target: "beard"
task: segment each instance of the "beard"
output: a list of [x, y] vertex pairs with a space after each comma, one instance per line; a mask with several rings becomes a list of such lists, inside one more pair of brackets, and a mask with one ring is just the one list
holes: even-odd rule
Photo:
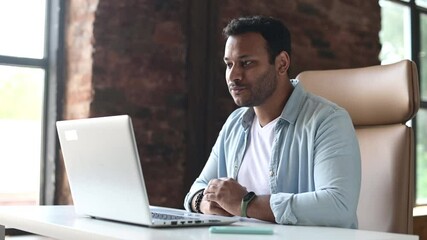
[[251, 85], [246, 85], [239, 82], [231, 82], [229, 85], [229, 89], [234, 86], [239, 87], [245, 87], [245, 94], [239, 94], [233, 95], [230, 89], [230, 92], [236, 104], [241, 107], [253, 107], [258, 106], [264, 103], [266, 99], [272, 95], [275, 90], [277, 86], [277, 77], [274, 68], [268, 70], [263, 74], [259, 77], [255, 79]]

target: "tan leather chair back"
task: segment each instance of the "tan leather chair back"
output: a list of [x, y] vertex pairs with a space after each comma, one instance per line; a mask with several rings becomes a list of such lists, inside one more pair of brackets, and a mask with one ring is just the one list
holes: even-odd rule
[[411, 61], [405, 60], [394, 64], [350, 69], [307, 71], [300, 73], [297, 77], [307, 91], [324, 97], [345, 108], [349, 113], [355, 127], [361, 150], [362, 164], [362, 176], [361, 191], [357, 213], [359, 222], [359, 229], [401, 233], [412, 233], [412, 220], [414, 185], [414, 138], [412, 128], [406, 125], [407, 121], [413, 118], [418, 110], [420, 101], [416, 65]]

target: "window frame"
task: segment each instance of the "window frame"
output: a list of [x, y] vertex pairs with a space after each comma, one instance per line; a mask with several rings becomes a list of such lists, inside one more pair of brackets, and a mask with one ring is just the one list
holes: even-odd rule
[[[422, 68], [421, 63], [420, 55], [419, 54], [421, 50], [421, 38], [420, 17], [423, 13], [427, 15], [427, 8], [416, 4], [416, 0], [411, 0], [407, 1], [403, 0], [384, 0], [405, 6], [409, 8], [410, 16], [410, 30], [411, 28], [410, 40], [411, 44], [410, 55], [411, 60], [416, 63], [418, 72], [418, 76], [420, 76], [421, 68]], [[415, 147], [417, 144], [417, 120], [415, 117], [412, 121], [412, 126], [414, 130], [414, 135]], [[423, 101], [423, 99], [420, 99], [420, 109], [427, 110], [427, 101]], [[414, 200], [415, 206], [426, 206], [426, 204], [416, 204], [416, 191]], [[415, 154], [415, 170], [417, 163], [417, 154]], [[419, 84], [421, 87], [421, 78], [419, 78]], [[415, 173], [415, 185], [417, 181]], [[416, 190], [416, 184], [415, 187]]]
[[47, 66], [44, 104], [44, 118], [42, 134], [42, 156], [41, 167], [40, 201], [40, 205], [51, 205], [55, 204], [56, 174], [56, 169], [59, 165], [59, 146], [56, 129], [56, 121], [61, 118], [63, 110], [62, 102], [63, 102], [65, 78], [64, 73], [64, 51], [65, 21], [65, 14], [66, 4], [65, 0], [47, 0], [46, 38], [45, 45], [45, 58], [47, 58]]

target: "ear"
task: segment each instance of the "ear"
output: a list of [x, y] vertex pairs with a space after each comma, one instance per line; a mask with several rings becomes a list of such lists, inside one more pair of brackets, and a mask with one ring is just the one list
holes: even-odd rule
[[282, 51], [276, 58], [275, 61], [275, 65], [276, 71], [279, 75], [283, 75], [287, 74], [288, 70], [290, 66], [290, 59], [289, 55], [286, 51]]

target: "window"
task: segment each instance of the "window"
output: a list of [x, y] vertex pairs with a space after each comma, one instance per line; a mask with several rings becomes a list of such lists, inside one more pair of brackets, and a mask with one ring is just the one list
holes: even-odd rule
[[382, 45], [382, 49], [380, 54], [380, 58], [383, 64], [394, 62], [405, 58], [410, 59], [416, 62], [418, 67], [421, 93], [421, 107], [417, 114], [413, 125], [416, 137], [416, 205], [427, 205], [427, 0], [379, 0], [382, 11], [382, 29], [380, 33], [380, 38]]
[[56, 118], [56, 114], [46, 114], [56, 107], [56, 104], [51, 105], [51, 99], [56, 93], [52, 87], [56, 80], [56, 54], [58, 47], [59, 0], [0, 0], [0, 125], [0, 205], [6, 205], [50, 203], [46, 196], [46, 179], [54, 175], [47, 161], [48, 150], [45, 143], [52, 140], [52, 132], [47, 123], [52, 122], [52, 118]]
[[390, 1], [380, 1], [381, 9], [381, 26], [380, 39], [382, 46], [380, 55], [380, 59], [382, 64], [386, 64], [393, 63], [406, 58], [409, 59], [411, 58], [410, 43], [410, 14], [409, 9], [397, 4]]
[[[417, 185], [417, 190], [419, 194], [417, 194], [417, 203], [422, 204], [427, 204], [427, 10], [420, 14], [420, 43], [419, 62], [418, 62], [420, 73], [419, 78], [420, 76], [421, 102], [421, 107], [417, 115], [417, 158]], [[424, 4], [427, 8], [427, 1], [418, 1]]]
[[42, 121], [44, 80], [45, 70], [38, 68], [0, 66], [0, 102], [2, 106], [0, 108], [0, 146], [2, 146], [2, 151], [0, 151], [0, 186], [0, 205], [11, 204], [37, 204], [39, 200], [40, 176], [41, 134]]

